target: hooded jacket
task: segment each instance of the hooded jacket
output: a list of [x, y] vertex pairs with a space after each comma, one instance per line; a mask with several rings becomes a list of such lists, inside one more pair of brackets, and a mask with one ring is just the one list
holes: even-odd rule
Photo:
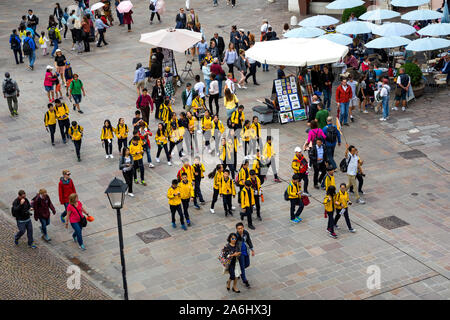
[[72, 193], [76, 193], [76, 190], [73, 183], [72, 179], [69, 178], [66, 182], [62, 176], [60, 179], [58, 190], [60, 203], [61, 204], [69, 203], [69, 197]]

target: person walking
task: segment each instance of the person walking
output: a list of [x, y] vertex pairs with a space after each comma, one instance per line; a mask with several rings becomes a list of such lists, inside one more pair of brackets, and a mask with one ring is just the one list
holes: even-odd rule
[[65, 74], [66, 65], [67, 61], [65, 56], [63, 55], [61, 50], [59, 49], [55, 50], [54, 64], [56, 71], [56, 73], [60, 75], [61, 76], [61, 80], [64, 85], [66, 85], [66, 79], [64, 78]]
[[133, 171], [134, 181], [137, 185], [138, 184], [137, 175], [137, 171], [139, 168], [140, 174], [141, 184], [145, 186], [147, 185], [145, 181], [144, 174], [143, 155], [144, 151], [143, 149], [142, 142], [139, 136], [135, 135], [131, 141], [130, 147], [129, 148], [131, 156], [132, 154], [133, 160]]
[[334, 159], [334, 155], [336, 144], [339, 146], [341, 145], [341, 136], [340, 132], [335, 125], [333, 125], [331, 116], [330, 115], [327, 119], [327, 124], [322, 130], [325, 136], [325, 143], [327, 154], [327, 158], [329, 163], [333, 168], [337, 168], [336, 163]]
[[225, 55], [222, 62], [222, 65], [226, 63], [228, 67], [229, 72], [230, 74], [231, 72], [233, 80], [235, 78], [234, 73], [234, 66], [235, 62], [238, 58], [238, 54], [236, 51], [235, 46], [236, 45], [231, 42], [230, 41], [228, 48], [225, 52]]
[[352, 145], [346, 144], [345, 158], [347, 162], [347, 172], [348, 180], [347, 189], [352, 187], [355, 193], [356, 203], [364, 204], [366, 202], [360, 198], [359, 192], [356, 183], [356, 176], [358, 171], [362, 171], [360, 163], [360, 159], [357, 153], [357, 149]]
[[389, 109], [390, 89], [391, 91], [389, 84], [388, 86], [389, 81], [387, 78], [383, 78], [383, 83], [380, 92], [380, 96], [382, 99], [383, 112], [383, 116], [378, 120], [383, 121], [385, 121], [389, 119]]
[[112, 151], [113, 143], [112, 143], [114, 136], [114, 129], [111, 124], [110, 119], [109, 121], [108, 119], [104, 121], [104, 125], [101, 132], [101, 136], [100, 138], [102, 142], [102, 144], [105, 149], [106, 155], [106, 159], [111, 158], [113, 158]]
[[227, 245], [223, 249], [227, 258], [231, 259], [227, 269], [229, 274], [229, 278], [226, 284], [226, 288], [229, 292], [231, 284], [231, 281], [233, 281], [232, 291], [236, 293], [240, 293], [240, 291], [237, 287], [237, 280], [235, 270], [236, 262], [239, 258], [241, 254], [240, 249], [237, 243], [237, 237], [236, 233], [230, 233], [227, 239]]
[[69, 128], [68, 133], [72, 140], [74, 144], [77, 157], [79, 163], [81, 160], [80, 151], [81, 147], [83, 132], [83, 127], [79, 125], [76, 121], [72, 121], [71, 123], [71, 127]]
[[253, 207], [255, 204], [254, 192], [251, 187], [252, 186], [252, 182], [248, 180], [245, 181], [245, 186], [240, 193], [241, 207], [241, 220], [244, 220], [244, 217], [247, 216], [248, 226], [250, 229], [255, 230], [255, 228], [252, 223], [252, 219]]
[[349, 114], [351, 122], [354, 122], [353, 113], [353, 111], [358, 103], [357, 92], [357, 90], [358, 82], [354, 80], [352, 75], [350, 74], [348, 77], [348, 79], [347, 84], [351, 87], [352, 91], [352, 96], [350, 100], [349, 107]]
[[194, 94], [194, 89], [192, 89], [192, 87], [191, 83], [188, 82], [186, 83], [186, 87], [183, 91], [181, 95], [182, 105], [184, 110], [188, 111], [190, 110], [195, 93]]
[[5, 78], [3, 81], [2, 85], [2, 89], [4, 97], [7, 101], [7, 102], [11, 117], [18, 116], [18, 100], [17, 98], [19, 97], [20, 93], [19, 87], [16, 81], [12, 79], [9, 72], [5, 72]]
[[[253, 79], [253, 84], [255, 85], [259, 85], [259, 84], [256, 79], [256, 77], [257, 67], [262, 65], [259, 62], [249, 57], [246, 58], [249, 65], [249, 72], [245, 77], [245, 83], [247, 83], [249, 78], [252, 77]], [[250, 48], [252, 48], [254, 44], [250, 44]]]
[[351, 87], [347, 84], [347, 80], [342, 78], [341, 83], [337, 88], [336, 93], [336, 99], [339, 115], [340, 113], [339, 119], [341, 124], [344, 125], [349, 126], [348, 121], [348, 112], [350, 100], [351, 100], [353, 95]]
[[[142, 115], [142, 118], [148, 126], [149, 123], [149, 119], [150, 115], [153, 111], [154, 105], [152, 97], [148, 94], [148, 90], [145, 88], [143, 88], [141, 96], [140, 94], [136, 102], [136, 108], [140, 110]], [[139, 92], [139, 87], [138, 90]]]
[[70, 89], [70, 95], [73, 97], [74, 101], [73, 110], [74, 110], [78, 109], [78, 113], [82, 114], [84, 113], [80, 108], [80, 103], [82, 99], [82, 93], [84, 97], [86, 95], [82, 81], [79, 78], [78, 74], [74, 74], [73, 76], [73, 80], [71, 81], [69, 89]]
[[181, 206], [181, 189], [178, 185], [178, 181], [177, 179], [173, 179], [171, 183], [171, 187], [168, 188], [167, 195], [172, 221], [172, 227], [176, 229], [176, 226], [175, 213], [179, 212], [178, 213], [180, 218], [181, 228], [186, 231], [187, 229], [186, 225], [184, 223], [184, 218]]
[[240, 75], [240, 78], [237, 84], [238, 88], [247, 89], [247, 88], [244, 84], [245, 80], [246, 82], [246, 78], [247, 70], [249, 65], [248, 61], [245, 56], [245, 52], [243, 49], [239, 49], [239, 54], [237, 58], [234, 63], [234, 65], [238, 71]]
[[[286, 191], [287, 198], [290, 202], [290, 219], [292, 223], [298, 223], [302, 221], [300, 215], [304, 208], [303, 202], [301, 198], [301, 193], [300, 177], [297, 173], [292, 176], [292, 180], [290, 182]], [[295, 210], [295, 206], [299, 206], [296, 212]]]
[[331, 104], [332, 89], [332, 85], [334, 81], [334, 75], [330, 72], [329, 71], [329, 67], [325, 66], [323, 67], [323, 71], [324, 72], [320, 73], [319, 80], [319, 87], [320, 87], [323, 94], [323, 102], [326, 109], [330, 112], [331, 110], [330, 106]]
[[33, 235], [33, 230], [30, 211], [31, 207], [29, 200], [26, 198], [26, 194], [24, 190], [18, 190], [18, 197], [13, 201], [11, 210], [13, 215], [16, 219], [17, 226], [19, 231], [15, 234], [14, 239], [15, 246], [19, 244], [19, 240], [26, 231], [27, 234], [28, 246], [34, 249], [38, 247], [34, 244]]
[[254, 256], [255, 252], [253, 246], [250, 235], [248, 231], [244, 229], [244, 224], [241, 222], [237, 222], [236, 226], [237, 246], [241, 253], [238, 258], [241, 272], [241, 278], [246, 287], [251, 288], [246, 276], [245, 269], [249, 267], [250, 261], [249, 250], [251, 251], [251, 255]]
[[124, 118], [119, 118], [117, 126], [114, 130], [115, 133], [118, 139], [118, 147], [119, 153], [121, 153], [122, 147], [126, 147], [128, 145], [127, 140], [129, 130], [127, 124], [125, 124], [125, 122]]
[[[314, 178], [313, 180], [314, 184], [314, 188], [319, 189], [319, 183], [321, 183], [326, 173], [326, 169], [328, 164], [327, 151], [326, 147], [321, 139], [317, 139], [316, 142], [309, 151], [309, 155], [310, 163], [314, 169]], [[319, 175], [320, 172], [320, 177]]]
[[222, 164], [217, 164], [214, 170], [208, 174], [208, 178], [213, 180], [213, 195], [211, 203], [210, 211], [213, 215], [215, 213], [214, 208], [216, 202], [217, 202], [219, 194], [221, 190], [221, 182], [223, 174], [223, 168]]
[[186, 28], [187, 20], [186, 20], [187, 18], [185, 13], [184, 8], [180, 8], [179, 11], [179, 12], [176, 17], [176, 24], [175, 29], [184, 29]]
[[26, 31], [26, 36], [23, 40], [22, 48], [24, 56], [28, 56], [29, 60], [29, 68], [30, 70], [34, 70], [34, 64], [36, 57], [35, 52], [36, 48], [36, 44], [34, 40], [30, 31], [28, 31], [27, 33]]
[[316, 114], [315, 119], [316, 119], [318, 124], [318, 128], [322, 129], [326, 126], [326, 122], [329, 115], [328, 111], [324, 109], [324, 105], [323, 104], [319, 102], [317, 105], [318, 110]]
[[60, 32], [56, 25], [58, 25], [55, 23], [57, 22], [49, 24], [47, 31], [48, 33], [49, 39], [53, 45], [53, 49], [51, 55], [52, 59], [53, 58], [56, 51], [57, 49], [58, 51], [58, 45], [61, 40], [61, 37]]
[[55, 80], [55, 76], [53, 73], [53, 67], [49, 65], [47, 65], [44, 81], [44, 88], [47, 93], [49, 101], [49, 103], [51, 103], [55, 101], [54, 84]]
[[159, 117], [161, 103], [162, 104], [163, 104], [165, 95], [165, 92], [164, 87], [160, 78], [158, 78], [157, 80], [156, 78], [156, 83], [152, 90], [151, 98], [152, 98], [155, 104], [155, 119], [163, 120]]
[[57, 116], [56, 115], [56, 111], [52, 103], [48, 103], [48, 111], [45, 113], [44, 120], [45, 127], [47, 132], [49, 132], [51, 137], [51, 143], [53, 147], [55, 145], [54, 141], [54, 137], [56, 129], [56, 120]]
[[275, 157], [276, 153], [273, 150], [272, 142], [272, 138], [271, 136], [267, 136], [267, 140], [265, 145], [264, 146], [263, 151], [263, 155], [264, 163], [265, 161], [267, 168], [267, 172], [270, 166], [272, 169], [274, 176], [274, 182], [280, 183], [281, 181], [278, 176], [277, 171]]
[[133, 190], [133, 167], [134, 163], [133, 158], [130, 154], [129, 148], [125, 146], [124, 145], [121, 155], [119, 163], [119, 169], [121, 170], [125, 180], [128, 187], [126, 194], [131, 197], [134, 197]]
[[186, 220], [187, 226], [191, 226], [191, 224], [188, 210], [190, 201], [192, 199], [190, 198], [195, 199], [194, 191], [192, 183], [189, 182], [187, 178], [187, 174], [188, 173], [185, 172], [181, 173], [181, 180], [179, 184], [178, 184], [180, 192], [180, 195], [182, 206], [184, 217]]
[[123, 20], [124, 14], [119, 12], [117, 9], [117, 6], [120, 4], [121, 0], [115, 0], [116, 14], [119, 20], [119, 26], [123, 26], [124, 24]]
[[32, 199], [32, 205], [34, 212], [34, 217], [35, 221], [40, 221], [41, 225], [40, 229], [42, 234], [42, 238], [47, 241], [51, 241], [51, 239], [48, 235], [47, 231], [47, 227], [50, 223], [50, 210], [52, 211], [54, 216], [56, 214], [56, 210], [53, 205], [51, 200], [47, 193], [46, 189], [40, 189], [38, 194]]
[[67, 207], [69, 203], [69, 196], [74, 193], [76, 193], [76, 190], [73, 181], [70, 177], [72, 173], [68, 170], [63, 170], [62, 172], [62, 176], [60, 179], [58, 186], [58, 190], [59, 200], [61, 205], [64, 205], [64, 211], [60, 216], [62, 223], [65, 223], [65, 218], [67, 214]]
[[298, 174], [299, 181], [303, 180], [304, 184], [304, 190], [303, 195], [307, 196], [311, 196], [308, 192], [308, 186], [309, 182], [308, 173], [308, 162], [301, 152], [301, 148], [297, 146], [294, 151], [295, 153], [294, 157], [292, 161], [292, 165], [291, 165], [294, 172], [294, 174]]
[[69, 196], [69, 204], [67, 208], [67, 212], [68, 216], [65, 224], [65, 228], [68, 228], [69, 221], [74, 231], [72, 235], [73, 241], [78, 243], [79, 246], [82, 251], [86, 250], [86, 247], [84, 245], [82, 235], [83, 221], [85, 219], [84, 215], [89, 216], [88, 212], [85, 209], [82, 203], [80, 202], [77, 194], [74, 193]]
[[136, 68], [133, 84], [136, 86], [138, 98], [141, 94], [141, 90], [145, 89], [146, 69], [144, 68], [143, 67], [141, 63], [137, 63]]
[[219, 115], [219, 104], [218, 102], [220, 94], [219, 81], [217, 80], [217, 76], [211, 72], [210, 76], [209, 93], [210, 94], [209, 99], [209, 109], [211, 114], [214, 114], [212, 106], [212, 102], [214, 101], [216, 108], [216, 112], [215, 114]]
[[160, 15], [158, 11], [158, 0], [150, 0], [150, 3], [149, 8], [151, 12], [150, 21], [150, 25], [153, 24], [153, 20], [155, 15], [155, 13], [158, 19], [159, 23], [161, 23], [161, 19]]
[[55, 102], [56, 119], [57, 117], [59, 127], [61, 135], [64, 145], [67, 141], [67, 137], [68, 139], [69, 137], [68, 131], [70, 126], [69, 113], [69, 109], [66, 104], [59, 99], [55, 99], [54, 104]]
[[336, 195], [336, 216], [334, 220], [334, 226], [336, 229], [340, 229], [339, 228], [337, 224], [341, 216], [344, 215], [345, 220], [350, 233], [355, 233], [356, 231], [352, 226], [349, 217], [348, 210], [348, 206], [352, 204], [352, 203], [349, 199], [349, 194], [348, 196], [347, 188], [345, 183], [341, 183], [339, 192]]
[[[23, 59], [21, 45], [21, 40], [18, 34], [16, 29], [15, 29], [13, 30], [12, 31], [12, 35], [11, 33], [9, 41], [10, 45], [12, 51], [13, 50], [14, 55], [16, 63], [16, 64], [23, 63]], [[21, 59], [18, 59], [18, 55], [19, 57]]]
[[171, 166], [171, 157], [169, 153], [167, 145], [168, 143], [168, 133], [163, 123], [158, 123], [158, 128], [156, 132], [155, 139], [157, 146], [156, 162], [159, 163], [160, 161], [159, 157], [162, 150], [163, 149], [164, 149], [166, 156], [167, 161], [169, 166]]
[[261, 210], [260, 205], [260, 200], [263, 200], [263, 194], [261, 188], [261, 182], [255, 170], [254, 171], [253, 169], [249, 171], [250, 176], [248, 180], [252, 183], [252, 188], [254, 195], [255, 202], [255, 206], [257, 217], [259, 221], [262, 221], [260, 210]]
[[124, 13], [123, 16], [123, 23], [127, 25], [128, 31], [129, 32], [131, 32], [131, 24], [134, 23], [132, 16], [133, 12], [132, 10], [129, 11]]
[[335, 239], [338, 237], [334, 231], [334, 226], [335, 224], [333, 216], [334, 214], [336, 202], [336, 188], [333, 186], [331, 186], [327, 189], [325, 198], [324, 198], [323, 202], [325, 209], [325, 218], [329, 217], [328, 218], [327, 231], [330, 237], [331, 237]]
[[396, 81], [397, 86], [395, 98], [395, 105], [392, 110], [398, 110], [398, 108], [400, 104], [401, 101], [402, 105], [402, 111], [406, 111], [407, 101], [407, 96], [409, 88], [411, 84], [410, 76], [407, 74], [405, 74], [405, 69], [400, 67], [399, 71], [399, 75], [397, 78], [397, 83]]
[[[233, 181], [230, 177], [230, 170], [226, 169], [224, 169], [222, 175], [219, 185], [220, 190], [219, 193], [223, 200], [223, 204], [225, 213], [225, 218], [229, 213], [229, 215], [233, 216], [232, 209], [232, 197], [234, 198], [236, 195], [235, 185]], [[210, 210], [212, 214], [214, 211], [213, 206]]]
[[39, 19], [33, 12], [33, 10], [29, 9], [28, 11], [27, 22], [27, 26], [33, 30], [34, 34], [36, 33], [36, 29], [38, 24], [39, 24]]
[[140, 138], [142, 143], [143, 149], [147, 156], [147, 159], [149, 168], [153, 168], [154, 166], [152, 162], [151, 155], [151, 151], [150, 153], [151, 148], [150, 141], [149, 137], [152, 136], [152, 132], [149, 129], [145, 122], [141, 121], [139, 126], [138, 129], [138, 135]]
[[104, 37], [107, 27], [108, 28], [110, 27], [104, 23], [101, 19], [99, 14], [96, 15], [95, 23], [95, 27], [98, 31], [99, 36], [97, 44], [97, 47], [101, 47], [102, 41], [104, 45], [108, 45]]

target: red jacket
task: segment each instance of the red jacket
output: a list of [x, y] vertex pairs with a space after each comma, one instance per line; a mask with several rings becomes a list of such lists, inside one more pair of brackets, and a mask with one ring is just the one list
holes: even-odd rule
[[344, 103], [349, 102], [352, 97], [352, 90], [350, 86], [348, 84], [347, 86], [347, 90], [344, 91], [344, 90], [341, 84], [337, 87], [336, 94], [336, 102], [339, 103]]
[[60, 180], [59, 184], [58, 189], [60, 204], [70, 203], [69, 202], [69, 197], [72, 193], [76, 193], [76, 190], [73, 183], [72, 179], [70, 179], [70, 177], [68, 182], [64, 181], [63, 183], [63, 177], [61, 177]]
[[41, 198], [39, 194], [37, 194], [37, 195], [34, 199], [33, 197], [32, 206], [34, 210], [34, 218], [37, 222], [39, 218], [48, 219], [50, 216], [50, 209], [55, 215], [56, 211], [48, 195], [43, 199]]

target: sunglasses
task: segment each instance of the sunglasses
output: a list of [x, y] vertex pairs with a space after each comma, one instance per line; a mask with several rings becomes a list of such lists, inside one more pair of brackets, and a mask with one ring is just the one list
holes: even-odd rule
[[70, 176], [71, 174], [72, 173], [67, 173], [64, 175], [66, 175]]
[[232, 238], [229, 240], [236, 240], [236, 238]]

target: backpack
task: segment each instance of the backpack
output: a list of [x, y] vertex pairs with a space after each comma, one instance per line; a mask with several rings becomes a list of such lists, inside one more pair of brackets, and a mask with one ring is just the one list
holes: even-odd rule
[[400, 81], [402, 85], [402, 86], [406, 87], [408, 85], [409, 81], [409, 76], [407, 74], [404, 74], [400, 75]]
[[56, 40], [56, 32], [55, 27], [52, 27], [48, 29], [48, 31], [49, 39], [54, 40]]
[[289, 201], [290, 200], [289, 198], [288, 189], [291, 184], [289, 184], [284, 193], [284, 199], [285, 201]]
[[5, 92], [5, 93], [9, 95], [12, 94], [16, 91], [16, 86], [12, 80], [11, 79], [7, 79], [5, 83], [5, 88], [4, 86]]
[[327, 127], [326, 139], [324, 139], [328, 142], [332, 143], [336, 142], [338, 135], [337, 130], [335, 126], [332, 125]]
[[152, 1], [149, 5], [149, 10], [154, 11], [155, 10], [155, 6], [153, 2]]
[[303, 158], [299, 161], [296, 161], [300, 163], [299, 172], [299, 173], [304, 174], [308, 169], [308, 163], [306, 159], [304, 158], [306, 157], [301, 157]]
[[227, 125], [229, 129], [230, 129], [234, 128], [232, 126], [231, 115], [227, 120]]
[[348, 165], [350, 161], [350, 158], [348, 162], [346, 159], [347, 158], [343, 158], [340, 163], [339, 165], [341, 172], [347, 172]]
[[28, 56], [32, 54], [32, 50], [30, 44], [29, 45], [30, 38], [28, 41], [24, 41], [23, 46], [22, 45], [23, 52], [25, 56]]

